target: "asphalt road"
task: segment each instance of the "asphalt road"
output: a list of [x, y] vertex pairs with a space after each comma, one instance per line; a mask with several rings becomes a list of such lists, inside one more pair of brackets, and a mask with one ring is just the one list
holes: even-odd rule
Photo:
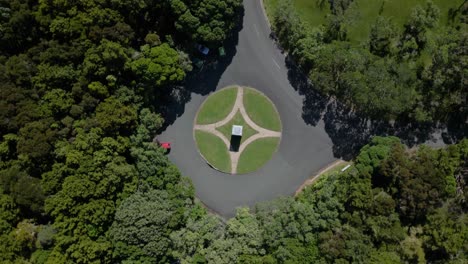
[[326, 132], [322, 120], [313, 126], [306, 124], [302, 117], [303, 97], [293, 88], [288, 79], [288, 70], [285, 63], [285, 57], [269, 37], [270, 30], [264, 16], [260, 0], [244, 0], [244, 13], [242, 27], [238, 34], [238, 38], [234, 47], [234, 54], [227, 65], [214, 80], [204, 83], [206, 89], [211, 92], [232, 84], [244, 85], [256, 88], [267, 95], [275, 104], [280, 114], [283, 127], [281, 143], [278, 150], [267, 164], [257, 172], [243, 175], [230, 175], [218, 172], [210, 168], [198, 153], [193, 136], [193, 124], [197, 110], [209, 93], [205, 92], [193, 92], [190, 96], [190, 100], [184, 104], [182, 113], [175, 120], [159, 137], [162, 141], [172, 141], [173, 146], [168, 158], [175, 163], [184, 175], [190, 177], [195, 185], [197, 197], [212, 210], [227, 218], [235, 214], [235, 208], [241, 206], [251, 206], [258, 202], [268, 200], [284, 195], [291, 195], [308, 178], [323, 167], [335, 160], [332, 149], [333, 144]]

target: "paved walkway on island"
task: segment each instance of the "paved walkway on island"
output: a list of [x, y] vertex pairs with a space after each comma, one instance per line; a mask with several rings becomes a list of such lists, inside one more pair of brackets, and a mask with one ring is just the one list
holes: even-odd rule
[[[195, 130], [199, 130], [207, 132], [212, 134], [218, 137], [225, 143], [226, 147], [229, 151], [231, 164], [231, 174], [237, 174], [237, 168], [240, 157], [245, 148], [257, 139], [273, 137], [281, 137], [281, 132], [274, 131], [263, 128], [256, 124], [248, 115], [244, 105], [243, 100], [244, 88], [239, 86], [238, 85], [236, 100], [233, 107], [231, 111], [223, 120], [210, 124], [204, 125], [200, 125], [196, 124], [194, 127]], [[240, 112], [243, 118], [248, 125], [257, 132], [257, 133], [250, 137], [244, 142], [240, 144], [238, 151], [230, 151], [230, 141], [216, 128], [222, 127], [233, 119], [238, 111]]]

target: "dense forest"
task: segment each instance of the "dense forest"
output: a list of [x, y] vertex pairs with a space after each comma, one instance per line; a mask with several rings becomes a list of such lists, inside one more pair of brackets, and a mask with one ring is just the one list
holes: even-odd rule
[[[409, 16], [402, 26], [394, 21], [400, 15], [395, 9], [392, 16], [382, 14], [387, 1], [382, 1], [379, 14], [374, 21], [370, 21], [370, 33], [362, 40], [356, 40], [356, 32], [351, 32], [351, 26], [361, 19], [360, 9], [365, 9], [366, 1], [351, 0], [315, 1], [317, 9], [329, 8], [324, 22], [313, 25], [303, 20], [292, 0], [277, 0], [274, 10], [270, 11], [274, 31], [281, 45], [308, 76], [314, 88], [326, 96], [336, 98], [348, 105], [352, 109], [372, 118], [392, 121], [399, 120], [424, 123], [449, 122], [466, 127], [468, 112], [467, 104], [468, 82], [466, 78], [468, 66], [468, 4], [465, 0], [460, 6], [453, 1], [444, 1], [450, 8], [446, 14], [441, 14], [441, 9], [431, 1], [424, 1], [412, 8]], [[365, 29], [354, 29], [362, 35]], [[404, 1], [400, 1], [400, 8], [405, 8]]]
[[[212, 48], [220, 47], [231, 33], [242, 7], [240, 0], [174, 0], [156, 1], [134, 0], [87, 0], [71, 1], [39, 0], [0, 0], [0, 235], [0, 263], [113, 263], [138, 260], [142, 263], [169, 262], [175, 258], [171, 255], [169, 232], [185, 226], [189, 217], [203, 211], [195, 205], [193, 187], [165, 157], [162, 150], [152, 141], [164, 121], [159, 112], [173, 86], [182, 81], [192, 68], [191, 59], [196, 42]], [[139, 222], [127, 216], [135, 216], [132, 210], [141, 210], [139, 206], [148, 207], [149, 218], [160, 223], [160, 227], [147, 232], [143, 229], [133, 230]]]
[[[166, 157], [163, 150], [154, 142], [154, 137], [164, 124], [164, 117], [160, 114], [173, 87], [181, 83], [192, 70], [196, 42], [217, 49], [229, 38], [242, 8], [241, 0], [84, 0], [72, 1], [50, 0], [0, 0], [0, 263], [211, 263], [215, 264], [232, 263], [465, 263], [467, 258], [468, 232], [467, 225], [468, 139], [440, 150], [427, 147], [408, 149], [395, 137], [376, 137], [362, 149], [349, 170], [320, 180], [296, 197], [286, 197], [259, 204], [254, 209], [240, 208], [235, 217], [226, 221], [210, 213], [195, 199], [193, 186]], [[461, 33], [439, 38], [446, 43], [434, 49], [444, 63], [433, 64], [420, 76], [407, 75], [409, 83], [417, 78], [419, 96], [412, 106], [419, 119], [438, 118], [467, 110], [461, 99], [465, 85], [459, 82], [467, 63], [462, 29], [453, 28]], [[387, 73], [388, 64], [393, 57], [369, 51], [366, 66], [379, 65], [384, 72], [375, 69], [376, 74], [398, 75], [398, 71]], [[326, 49], [316, 52], [338, 56], [363, 55], [350, 46], [332, 41]], [[420, 91], [426, 84], [438, 85], [430, 95]], [[401, 56], [406, 66], [418, 55]], [[316, 74], [327, 73], [329, 64]], [[446, 78], [435, 81], [422, 76]]]

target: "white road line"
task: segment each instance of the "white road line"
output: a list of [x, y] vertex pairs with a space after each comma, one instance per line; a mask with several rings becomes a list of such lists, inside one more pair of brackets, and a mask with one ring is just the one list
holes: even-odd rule
[[275, 65], [280, 69], [280, 67], [278, 63], [273, 59], [272, 59]]
[[258, 29], [255, 23], [254, 25], [253, 23], [254, 27], [254, 28], [256, 32], [257, 36], [260, 36], [259, 30]]

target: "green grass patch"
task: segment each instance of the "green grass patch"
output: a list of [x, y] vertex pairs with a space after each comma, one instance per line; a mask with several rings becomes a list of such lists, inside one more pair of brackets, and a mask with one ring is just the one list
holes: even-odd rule
[[247, 113], [252, 121], [253, 121], [258, 125], [263, 128], [275, 131], [281, 131], [281, 122], [278, 114], [274, 106], [268, 98], [253, 89], [244, 89], [244, 93], [243, 102]]
[[245, 148], [240, 157], [237, 169], [237, 173], [246, 173], [254, 171], [258, 169], [263, 166], [266, 162], [270, 160], [274, 153], [280, 141], [280, 138], [263, 138], [254, 141]]
[[216, 129], [219, 131], [229, 140], [230, 140], [232, 132], [232, 126], [235, 125], [239, 125], [243, 126], [243, 135], [241, 139], [241, 143], [242, 143], [247, 139], [257, 133], [257, 132], [246, 123], [240, 112], [239, 110], [235, 115], [233, 119], [229, 122], [223, 126]]
[[199, 112], [196, 120], [197, 124], [209, 124], [217, 122], [223, 120], [231, 111], [235, 103], [238, 91], [237, 87], [230, 87], [221, 90], [209, 96], [205, 102], [203, 103]]
[[[348, 35], [351, 42], [357, 44], [367, 40], [369, 35], [372, 24], [374, 24], [379, 14], [392, 19], [400, 30], [403, 31], [403, 27], [409, 18], [413, 8], [418, 5], [425, 6], [426, 0], [355, 0], [350, 6], [346, 12]], [[301, 19], [313, 27], [323, 25], [326, 21], [326, 16], [331, 13], [328, 1], [325, 1], [325, 6], [319, 7], [316, 0], [292, 0], [293, 3]], [[434, 4], [437, 5], [441, 12], [440, 13], [439, 25], [447, 25], [449, 22], [449, 12], [450, 8], [456, 8], [462, 4], [463, 0], [433, 0]], [[274, 12], [279, 0], [263, 0], [269, 19], [272, 20]]]
[[272, 22], [274, 13], [276, 9], [277, 3], [278, 5], [278, 0], [262, 0], [263, 2], [264, 7], [267, 15], [270, 22], [271, 24]]
[[[330, 6], [328, 1], [324, 1], [324, 5], [321, 7], [316, 3], [319, 1], [311, 0], [293, 0], [294, 5], [301, 18], [310, 25], [320, 25], [325, 23], [326, 19], [326, 15], [329, 14]], [[277, 5], [278, 5], [278, 0], [263, 0], [265, 9], [270, 22], [272, 22], [274, 13]]]
[[195, 137], [196, 143], [200, 152], [203, 156], [211, 165], [220, 170], [226, 172], [231, 173], [231, 165], [230, 156], [228, 150], [226, 146], [222, 140], [216, 136], [210, 133], [202, 131], [196, 130], [195, 133]]
[[[400, 30], [402, 32], [404, 29], [404, 25], [408, 20], [414, 7], [418, 5], [425, 6], [426, 0], [394, 0], [390, 1], [386, 0], [356, 0], [346, 12], [346, 16], [352, 21], [348, 27], [348, 36], [352, 43], [359, 43], [367, 40], [370, 33], [371, 27], [375, 22], [380, 13], [383, 16], [391, 18]], [[454, 8], [459, 6], [463, 0], [456, 0], [452, 1], [442, 0], [433, 0], [434, 4], [437, 5], [441, 12], [440, 14], [439, 25], [446, 25], [449, 21], [448, 17], [449, 9]]]

